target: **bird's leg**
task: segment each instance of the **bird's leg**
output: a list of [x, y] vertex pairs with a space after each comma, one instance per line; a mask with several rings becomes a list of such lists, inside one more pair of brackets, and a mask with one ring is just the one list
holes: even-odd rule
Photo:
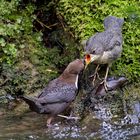
[[106, 91], [108, 91], [107, 84], [107, 78], [109, 70], [109, 66], [108, 64], [106, 71], [106, 73], [104, 79], [100, 84], [103, 84], [104, 82], [104, 87]]
[[90, 75], [89, 78], [91, 78], [97, 74], [98, 73], [99, 65], [99, 63], [96, 67], [96, 68], [93, 75]]
[[76, 117], [72, 117], [71, 115], [69, 116], [67, 116], [61, 115], [60, 114], [56, 116], [58, 116], [69, 120], [78, 120], [80, 118]]
[[51, 123], [54, 117], [52, 116], [50, 116], [47, 120], [47, 127], [50, 127], [51, 125]]
[[98, 72], [99, 67], [99, 63], [96, 67], [94, 74], [90, 76], [90, 78], [93, 77], [93, 82], [92, 80], [93, 86], [95, 81], [96, 79], [96, 77], [97, 75], [100, 80]]

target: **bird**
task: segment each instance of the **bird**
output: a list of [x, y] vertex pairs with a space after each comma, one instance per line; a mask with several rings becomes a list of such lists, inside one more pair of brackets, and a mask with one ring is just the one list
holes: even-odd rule
[[55, 116], [58, 116], [66, 118], [68, 118], [60, 114], [61, 113], [67, 108], [68, 108], [71, 103], [75, 100], [77, 94], [76, 92], [78, 88], [78, 77], [81, 72], [84, 68], [84, 64], [83, 60], [79, 59], [76, 59], [70, 63], [59, 77], [49, 82], [48, 84], [43, 90], [37, 97], [32, 97], [24, 96], [24, 95], [19, 98], [23, 99], [29, 106], [29, 107], [31, 110], [41, 114], [48, 114], [49, 116], [48, 120], [47, 121], [47, 126], [51, 125], [51, 123]]
[[104, 20], [104, 25], [105, 31], [97, 33], [89, 38], [85, 43], [84, 49], [85, 53], [85, 64], [86, 62], [85, 68], [92, 62], [95, 64], [97, 64], [97, 66], [94, 73], [93, 83], [93, 85], [96, 78], [96, 76], [98, 73], [98, 71], [100, 64], [107, 64], [106, 73], [104, 79], [101, 83], [102, 84], [104, 83], [105, 88], [107, 91], [107, 82], [106, 82], [109, 70], [109, 69], [114, 61], [121, 56], [123, 40], [122, 33], [122, 28], [124, 21], [124, 19], [113, 16], [107, 16]]

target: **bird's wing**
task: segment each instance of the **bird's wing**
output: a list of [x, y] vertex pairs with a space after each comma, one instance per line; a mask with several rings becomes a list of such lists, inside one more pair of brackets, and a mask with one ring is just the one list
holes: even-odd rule
[[122, 37], [117, 35], [114, 35], [110, 41], [108, 45], [108, 46], [105, 51], [108, 51], [114, 49], [114, 47], [117, 47], [115, 46], [120, 47], [122, 46]]
[[88, 50], [90, 52], [92, 48], [96, 47], [92, 44], [96, 44], [94, 43], [96, 40], [96, 38], [98, 38], [99, 33], [96, 33], [96, 34], [92, 36], [86, 41], [84, 49], [87, 53]]
[[53, 89], [54, 89], [59, 86], [60, 86], [60, 83], [62, 87], [63, 85], [59, 82], [61, 81], [57, 78], [58, 79], [55, 79], [49, 82], [49, 83], [38, 96], [38, 98], [43, 97], [50, 93], [52, 90]]
[[106, 33], [103, 32], [101, 33], [96, 33], [94, 36], [90, 37], [86, 44], [85, 49], [86, 53], [97, 54], [102, 54], [103, 53], [105, 44], [106, 44], [107, 36], [103, 35]]
[[38, 99], [37, 103], [38, 102], [41, 104], [49, 104], [63, 102], [70, 102], [74, 100], [76, 95], [76, 89], [75, 85], [70, 85], [66, 84], [65, 86], [59, 86], [50, 90], [47, 90], [46, 92], [50, 91], [48, 92], [50, 93], [46, 93], [46, 95], [42, 97], [38, 98]]

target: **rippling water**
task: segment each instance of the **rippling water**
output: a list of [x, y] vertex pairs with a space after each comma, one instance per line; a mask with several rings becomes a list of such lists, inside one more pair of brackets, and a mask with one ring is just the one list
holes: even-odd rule
[[[40, 115], [33, 112], [29, 112], [25, 113], [22, 115], [16, 115], [11, 112], [5, 112], [3, 115], [1, 112], [0, 119], [0, 140], [2, 139], [11, 140], [35, 140], [64, 139], [69, 140], [73, 139], [86, 140], [100, 139], [105, 140], [139, 140], [140, 138], [140, 103], [136, 102], [132, 107], [134, 111], [130, 114], [121, 115], [113, 116], [112, 112], [107, 104], [96, 104], [95, 109], [90, 115], [89, 117], [90, 119], [90, 123], [84, 123], [71, 121], [67, 121], [64, 119], [57, 118], [52, 126], [53, 127], [47, 128], [45, 125], [46, 120], [46, 116], [44, 115]], [[0, 111], [3, 112], [2, 108]]]

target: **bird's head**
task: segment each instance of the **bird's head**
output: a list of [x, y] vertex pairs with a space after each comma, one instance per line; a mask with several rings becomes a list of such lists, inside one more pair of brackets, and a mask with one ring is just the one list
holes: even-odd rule
[[69, 63], [69, 64], [64, 71], [60, 76], [59, 79], [61, 79], [61, 81], [67, 83], [71, 84], [75, 84], [76, 88], [77, 86], [78, 88], [77, 83], [78, 78], [77, 80], [79, 74], [81, 73], [84, 68], [84, 64], [83, 60], [79, 59], [77, 59], [73, 61]]
[[95, 61], [99, 59], [100, 55], [94, 54], [86, 54], [85, 57], [85, 70], [90, 63]]
[[124, 22], [124, 19], [123, 18], [119, 18], [114, 16], [109, 16], [105, 18], [104, 21], [104, 26], [106, 30], [110, 28], [121, 28]]
[[64, 73], [75, 74], [76, 75], [80, 73], [84, 68], [84, 64], [83, 60], [79, 59], [77, 59], [75, 60], [70, 63], [69, 64], [65, 70]]

